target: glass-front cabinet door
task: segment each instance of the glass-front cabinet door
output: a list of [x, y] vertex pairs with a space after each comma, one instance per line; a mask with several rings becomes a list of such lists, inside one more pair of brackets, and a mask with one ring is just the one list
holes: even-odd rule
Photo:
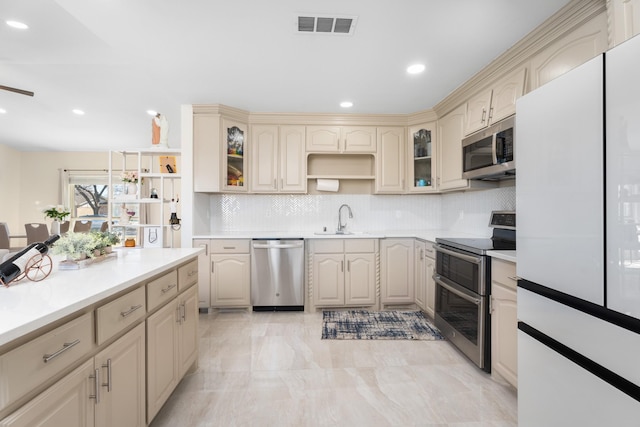
[[223, 177], [224, 187], [225, 191], [237, 191], [246, 192], [248, 188], [248, 181], [246, 176], [247, 168], [246, 156], [247, 130], [247, 124], [224, 120], [222, 130], [224, 140], [223, 147], [224, 152], [223, 157], [222, 171], [226, 171], [226, 176]]
[[409, 128], [409, 148], [408, 152], [409, 160], [407, 164], [408, 182], [408, 192], [428, 192], [436, 190], [436, 177], [435, 148], [436, 146], [435, 123], [428, 123], [422, 125], [414, 126]]

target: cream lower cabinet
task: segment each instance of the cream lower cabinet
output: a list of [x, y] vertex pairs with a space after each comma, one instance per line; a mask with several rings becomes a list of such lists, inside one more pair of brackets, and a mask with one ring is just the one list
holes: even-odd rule
[[426, 242], [425, 251], [425, 280], [426, 284], [425, 307], [424, 306], [426, 312], [431, 318], [435, 318], [435, 279], [433, 278], [435, 271], [435, 252], [432, 242]]
[[23, 427], [40, 426], [44, 427], [77, 426], [111, 426], [116, 427], [125, 426], [140, 427], [145, 426], [145, 332], [144, 323], [142, 323], [97, 354], [94, 358], [86, 362], [22, 407], [0, 422], [0, 426]]
[[374, 306], [376, 302], [376, 269], [377, 239], [328, 239], [326, 240], [315, 240], [311, 242], [312, 259], [311, 266], [312, 275], [310, 281], [313, 307], [346, 306]]
[[381, 274], [381, 294], [380, 301], [382, 305], [405, 304], [415, 304], [414, 263], [414, 239], [396, 238], [392, 239], [382, 239], [380, 244], [381, 262], [380, 268]]
[[415, 299], [416, 305], [420, 308], [432, 318], [434, 317], [435, 299], [435, 282], [433, 278], [435, 267], [434, 251], [432, 247], [433, 243], [416, 239], [414, 246], [414, 270], [415, 292]]
[[492, 373], [497, 373], [513, 386], [517, 388], [517, 290], [516, 265], [510, 262], [492, 258], [491, 321], [491, 367]]
[[193, 363], [197, 356], [197, 288], [193, 286], [147, 318], [147, 421], [151, 421], [169, 397], [186, 371]]
[[251, 272], [250, 255], [250, 240], [211, 240], [211, 307], [247, 307], [251, 305], [250, 298], [250, 276]]

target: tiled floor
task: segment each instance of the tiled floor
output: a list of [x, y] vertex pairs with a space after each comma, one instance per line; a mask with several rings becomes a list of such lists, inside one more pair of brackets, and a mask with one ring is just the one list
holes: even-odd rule
[[321, 340], [322, 313], [254, 313], [247, 311], [215, 312], [200, 315], [200, 348], [199, 367], [196, 372], [185, 377], [153, 422], [151, 427], [258, 426], [401, 426], [516, 426], [516, 390], [478, 369], [446, 341], [341, 340]]

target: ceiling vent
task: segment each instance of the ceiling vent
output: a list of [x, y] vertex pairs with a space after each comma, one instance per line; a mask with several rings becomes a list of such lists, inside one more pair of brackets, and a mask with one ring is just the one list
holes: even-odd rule
[[346, 35], [353, 35], [358, 16], [314, 16], [311, 14], [297, 16], [297, 25], [296, 32], [300, 34], [308, 34], [312, 33], [319, 34]]

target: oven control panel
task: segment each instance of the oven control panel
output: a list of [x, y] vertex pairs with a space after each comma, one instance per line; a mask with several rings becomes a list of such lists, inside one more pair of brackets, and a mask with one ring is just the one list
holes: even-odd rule
[[503, 229], [514, 230], [516, 229], [516, 217], [515, 212], [511, 211], [494, 211], [491, 213], [491, 217], [489, 225], [490, 227]]

